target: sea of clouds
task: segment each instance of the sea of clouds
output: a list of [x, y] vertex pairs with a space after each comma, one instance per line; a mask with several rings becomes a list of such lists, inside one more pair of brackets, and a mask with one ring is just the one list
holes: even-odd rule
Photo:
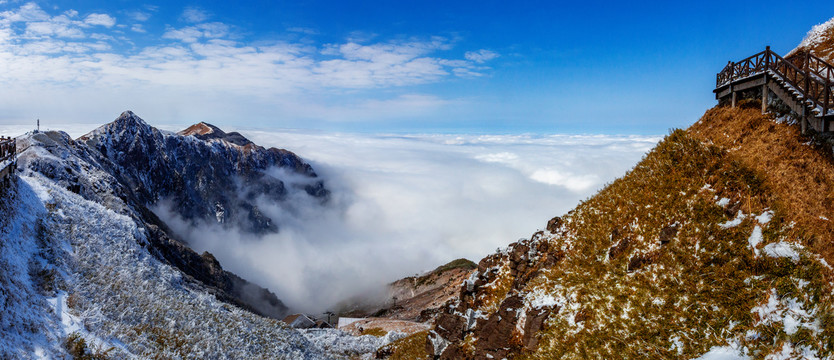
[[[284, 204], [260, 204], [261, 209], [280, 224], [281, 232], [258, 239], [216, 226], [178, 227], [178, 231], [186, 233], [196, 250], [212, 252], [226, 268], [269, 288], [293, 308], [311, 312], [322, 311], [347, 297], [373, 292], [385, 283], [432, 269], [454, 259], [462, 257], [477, 261], [497, 249], [542, 229], [550, 218], [563, 214], [632, 167], [660, 140], [660, 136], [518, 135], [380, 135], [293, 131], [275, 132], [242, 130], [243, 134], [258, 144], [290, 149], [310, 162], [331, 191], [331, 200], [323, 206], [303, 195]], [[291, 183], [305, 181], [275, 174]]]
[[[175, 231], [186, 238], [197, 252], [208, 251], [215, 255], [225, 268], [272, 290], [293, 309], [319, 313], [347, 297], [376, 291], [388, 282], [432, 269], [454, 259], [463, 257], [475, 262], [499, 248], [544, 228], [548, 220], [565, 213], [631, 168], [660, 140], [661, 136], [562, 135], [447, 135], [434, 134], [400, 135], [360, 134], [306, 131], [262, 131], [237, 129], [257, 144], [288, 149], [310, 162], [331, 192], [330, 200], [324, 205], [301, 192], [290, 193], [292, 198], [282, 204], [260, 203], [259, 207], [279, 224], [281, 232], [260, 238], [213, 224], [186, 223], [162, 206], [156, 209]], [[303, 183], [308, 180], [277, 171], [273, 174], [290, 183]], [[68, 129], [73, 138], [86, 133], [93, 127], [81, 125]], [[6, 128], [19, 134], [24, 129]]]

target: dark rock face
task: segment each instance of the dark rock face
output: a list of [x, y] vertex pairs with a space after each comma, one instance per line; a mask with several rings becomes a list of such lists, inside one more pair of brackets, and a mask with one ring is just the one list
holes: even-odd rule
[[677, 235], [678, 231], [678, 226], [679, 225], [675, 224], [664, 227], [661, 231], [659, 235], [659, 240], [661, 245], [665, 245], [669, 243]]
[[[538, 241], [543, 237], [543, 232], [537, 232], [528, 240], [523, 240], [509, 245], [507, 250], [487, 256], [480, 261], [476, 273], [461, 285], [459, 298], [449, 302], [435, 319], [435, 329], [429, 333], [425, 350], [441, 359], [462, 359], [507, 358], [526, 350], [534, 350], [538, 345], [537, 334], [546, 326], [546, 322], [550, 315], [559, 312], [559, 306], [532, 305], [525, 302], [525, 298], [528, 294], [523, 290], [524, 284], [532, 279], [543, 269], [554, 266], [565, 257], [563, 250], [551, 248], [549, 241]], [[497, 281], [501, 281], [502, 277], [511, 279], [509, 290], [495, 311], [488, 314], [481, 313], [475, 309], [483, 308], [483, 294], [495, 291]], [[589, 315], [583, 313], [577, 321], [584, 321]]]
[[615, 259], [627, 252], [631, 243], [631, 239], [629, 237], [625, 237], [618, 240], [619, 236], [619, 231], [615, 230], [611, 234], [612, 241], [616, 241], [616, 244], [611, 247], [608, 252], [609, 259]]
[[489, 354], [494, 358], [500, 359], [507, 357], [510, 347], [517, 347], [518, 343], [518, 339], [513, 339], [518, 335], [515, 333], [516, 325], [519, 321], [518, 316], [518, 312], [523, 306], [522, 298], [517, 294], [508, 297], [502, 301], [497, 311], [491, 315], [485, 320], [479, 321], [475, 335], [479, 338], [475, 354], [475, 358], [487, 358]]
[[[197, 124], [179, 134], [165, 133], [149, 125], [133, 113], [126, 110], [118, 119], [82, 137], [78, 140], [92, 150], [91, 155], [122, 183], [142, 205], [156, 204], [161, 200], [169, 200], [175, 212], [187, 220], [200, 220], [216, 222], [231, 226], [236, 226], [245, 231], [258, 234], [278, 231], [280, 225], [263, 213], [256, 204], [259, 199], [272, 203], [281, 203], [291, 191], [303, 191], [319, 201], [325, 201], [329, 193], [310, 165], [290, 151], [273, 148], [267, 149], [256, 145], [238, 133], [226, 133], [208, 124]], [[269, 172], [277, 169], [291, 174], [295, 183], [289, 185]]]

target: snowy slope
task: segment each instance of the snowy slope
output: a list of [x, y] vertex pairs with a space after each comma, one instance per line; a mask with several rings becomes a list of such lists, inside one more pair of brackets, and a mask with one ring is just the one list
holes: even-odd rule
[[[19, 157], [21, 176], [1, 203], [6, 215], [0, 223], [0, 267], [0, 301], [7, 305], [0, 310], [0, 358], [61, 358], [67, 354], [61, 343], [70, 335], [84, 339], [89, 348], [115, 358], [150, 357], [187, 358], [264, 358], [315, 359], [328, 357], [300, 334], [276, 320], [265, 318], [218, 300], [207, 288], [152, 255], [147, 229], [132, 208], [118, 197], [119, 188], [108, 181], [113, 179], [96, 165], [81, 160], [72, 149], [61, 145], [68, 138], [62, 133], [29, 134], [18, 140], [24, 150]], [[95, 196], [76, 195], [78, 181], [74, 176], [99, 189]]]
[[60, 330], [59, 320], [52, 313], [46, 297], [54, 294], [54, 290], [44, 277], [39, 275], [65, 269], [47, 260], [45, 250], [50, 249], [63, 254], [64, 248], [51, 246], [45, 242], [49, 241], [44, 235], [43, 224], [38, 219], [46, 212], [46, 208], [27, 183], [23, 182], [14, 189], [6, 189], [0, 192], [4, 201], [0, 201], [0, 212], [4, 215], [0, 220], [0, 282], [0, 323], [0, 358], [28, 358], [35, 354], [52, 354], [61, 352], [59, 339], [63, 336]]

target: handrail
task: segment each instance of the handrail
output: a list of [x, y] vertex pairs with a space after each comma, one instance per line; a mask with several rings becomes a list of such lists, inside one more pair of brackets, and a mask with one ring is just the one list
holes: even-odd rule
[[834, 66], [808, 52], [801, 51], [791, 55], [787, 60], [770, 50], [769, 45], [765, 50], [737, 62], [729, 62], [716, 76], [716, 89], [722, 88], [749, 77], [763, 74], [769, 71], [778, 76], [792, 87], [813, 107], [818, 107], [821, 111], [819, 115], [824, 116], [828, 114], [829, 110], [834, 109], [834, 96], [832, 96], [832, 82], [834, 82]]
[[16, 154], [16, 143], [15, 139], [7, 137], [0, 136], [0, 163], [6, 160], [15, 156]]

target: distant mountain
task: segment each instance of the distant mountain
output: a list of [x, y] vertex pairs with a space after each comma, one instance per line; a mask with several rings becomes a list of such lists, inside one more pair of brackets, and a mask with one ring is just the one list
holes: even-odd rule
[[424, 274], [406, 277], [388, 284], [383, 295], [379, 298], [356, 298], [345, 301], [340, 305], [340, 315], [348, 317], [379, 317], [391, 319], [425, 322], [434, 318], [442, 309], [446, 302], [458, 296], [460, 292], [460, 286], [472, 273], [478, 265], [467, 259], [456, 259]]
[[[131, 111], [126, 111], [113, 122], [103, 126], [77, 140], [88, 148], [91, 160], [101, 165], [130, 191], [130, 196], [143, 205], [155, 204], [162, 200], [168, 200], [175, 213], [188, 220], [202, 220], [236, 227], [244, 231], [259, 234], [278, 231], [280, 225], [260, 210], [257, 203], [260, 199], [273, 204], [283, 202], [291, 191], [301, 191], [321, 202], [326, 201], [329, 193], [311, 166], [290, 151], [273, 148], [266, 149], [253, 143], [238, 133], [226, 133], [210, 124], [198, 123], [177, 134], [161, 131], [149, 125]], [[290, 183], [275, 175], [280, 169], [293, 177]]]

